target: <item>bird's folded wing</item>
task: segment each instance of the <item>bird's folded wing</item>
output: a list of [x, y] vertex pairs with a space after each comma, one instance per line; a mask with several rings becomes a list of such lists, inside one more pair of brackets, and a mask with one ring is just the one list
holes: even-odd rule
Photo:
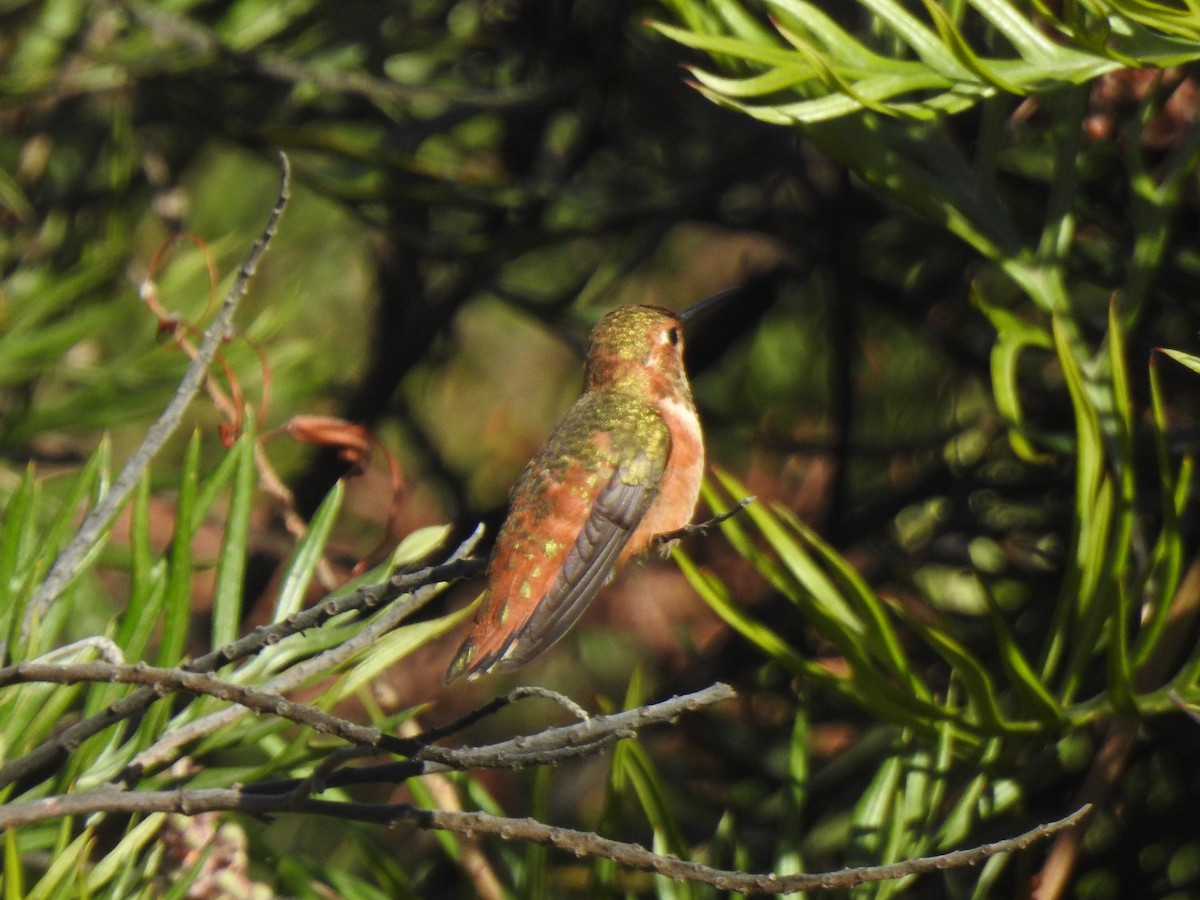
[[579, 619], [597, 593], [612, 576], [617, 559], [655, 497], [662, 473], [642, 453], [618, 467], [597, 496], [592, 510], [553, 584], [534, 610], [528, 621], [514, 636], [502, 658], [493, 666], [497, 672], [515, 669], [553, 644]]

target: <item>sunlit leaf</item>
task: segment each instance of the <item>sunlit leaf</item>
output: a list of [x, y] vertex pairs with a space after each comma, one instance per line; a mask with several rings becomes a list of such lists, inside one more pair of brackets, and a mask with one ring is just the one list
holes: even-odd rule
[[282, 579], [272, 620], [281, 621], [301, 608], [307, 591], [311, 583], [340, 510], [344, 492], [344, 485], [339, 481], [325, 498], [309, 523], [308, 528], [296, 547]]
[[242, 598], [249, 545], [249, 535], [253, 495], [258, 483], [254, 457], [255, 440], [252, 421], [248, 423], [249, 430], [241, 436], [231, 452], [237, 460], [229, 509], [224, 525], [224, 537], [217, 563], [216, 581], [213, 591], [211, 640], [214, 648], [230, 643], [239, 636], [242, 618]]

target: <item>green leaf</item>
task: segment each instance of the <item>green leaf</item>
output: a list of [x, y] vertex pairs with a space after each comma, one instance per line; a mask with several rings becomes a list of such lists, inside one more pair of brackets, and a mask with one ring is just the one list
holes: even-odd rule
[[829, 581], [841, 596], [849, 601], [865, 626], [865, 642], [872, 650], [874, 657], [896, 676], [904, 680], [907, 686], [926, 699], [932, 695], [922, 682], [907, 657], [900, 639], [892, 625], [884, 602], [849, 563], [796, 515], [784, 507], [779, 507], [777, 512], [784, 523], [793, 529], [817, 556], [837, 577]]
[[[922, 66], [910, 61], [884, 57], [874, 52], [843, 29], [821, 9], [806, 0], [767, 0], [792, 31], [803, 30], [829, 51], [830, 55], [846, 67], [859, 69], [865, 72], [891, 67], [894, 71], [905, 72], [914, 75], [922, 71]], [[946, 87], [951, 83], [947, 80], [942, 80]]]
[[760, 44], [726, 36], [691, 32], [664, 23], [651, 21], [647, 23], [651, 28], [676, 41], [690, 47], [715, 54], [724, 54], [743, 61], [788, 69], [806, 79], [812, 77], [812, 70], [794, 51], [775, 46]]
[[1115, 302], [1109, 304], [1108, 355], [1111, 373], [1114, 414], [1109, 429], [1114, 432], [1115, 453], [1112, 465], [1115, 469], [1118, 497], [1111, 547], [1107, 555], [1111, 578], [1115, 585], [1115, 612], [1111, 618], [1111, 631], [1108, 647], [1109, 690], [1115, 707], [1127, 713], [1135, 711], [1129, 628], [1133, 617], [1131, 586], [1126, 574], [1130, 569], [1130, 556], [1135, 534], [1136, 497], [1134, 439], [1134, 418], [1126, 359], [1126, 350], [1121, 323]]
[[927, 27], [894, 0], [863, 0], [863, 5], [873, 13], [915, 51], [918, 56], [932, 69], [954, 82], [968, 82], [972, 80], [970, 71], [956, 58], [953, 51], [945, 45], [940, 35]]
[[164, 813], [153, 813], [130, 825], [125, 834], [115, 847], [107, 851], [98, 864], [89, 872], [86, 883], [89, 891], [99, 891], [116, 877], [120, 869], [136, 864], [142, 851], [160, 835], [167, 817]]
[[994, 68], [990, 66], [974, 52], [951, 18], [936, 0], [923, 0], [926, 9], [933, 20], [940, 38], [959, 62], [982, 82], [999, 90], [1018, 95], [1026, 93], [1025, 88], [1001, 77]]
[[801, 674], [815, 681], [832, 685], [837, 679], [831, 672], [805, 659], [785, 642], [773, 631], [748, 615], [734, 604], [730, 592], [714, 577], [701, 572], [684, 552], [677, 547], [672, 551], [672, 556], [689, 582], [701, 597], [720, 618], [773, 661], [795, 674]]
[[21, 575], [37, 532], [36, 512], [39, 490], [33, 466], [29, 464], [20, 483], [5, 505], [3, 518], [0, 522], [0, 613], [3, 617], [7, 654], [11, 661], [16, 662], [25, 657], [21, 632], [30, 593]]
[[[192, 434], [186, 449], [179, 477], [179, 486], [174, 509], [175, 519], [161, 600], [145, 608], [146, 613], [157, 606], [161, 611], [161, 630], [156, 658], [156, 665], [167, 667], [177, 666], [184, 657], [191, 615], [191, 591], [193, 575], [192, 541], [197, 510], [198, 472], [200, 457], [200, 435], [198, 431]], [[170, 704], [156, 703], [143, 718], [131, 743], [140, 749], [148, 746], [161, 735], [171, 717]]]
[[392, 554], [388, 566], [389, 570], [420, 562], [443, 546], [453, 530], [450, 525], [433, 525], [417, 529], [406, 536]]
[[[839, 648], [863, 665], [869, 664], [860, 650], [866, 649], [873, 660], [904, 681], [919, 697], [927, 699], [929, 694], [907, 659], [882, 602], [853, 568], [790, 511], [778, 505], [770, 513], [757, 504], [748, 509], [749, 515], [802, 590], [799, 595], [793, 590], [785, 592], [804, 608], [805, 614], [829, 626], [824, 633], [838, 644]], [[746, 496], [746, 488], [725, 472], [718, 471], [715, 476], [732, 496]], [[827, 575], [820, 562], [832, 569], [837, 579]], [[784, 528], [794, 532], [801, 540], [796, 540]]]
[[1180, 363], [1200, 375], [1200, 357], [1180, 351], [1167, 348], [1157, 348], [1159, 352]]
[[1001, 611], [990, 592], [985, 589], [984, 593], [1000, 652], [1000, 659], [1010, 682], [1032, 715], [1049, 728], [1064, 721], [1064, 712], [1048, 689], [1037, 676], [1020, 649]]
[[974, 834], [981, 817], [981, 808], [985, 802], [992, 783], [991, 776], [985, 772], [980, 772], [966, 785], [951, 811], [944, 819], [935, 841], [939, 849], [944, 850], [960, 846]]
[[978, 723], [988, 733], [1026, 733], [1040, 731], [1042, 727], [1040, 723], [1029, 721], [1015, 721], [1008, 718], [1001, 710], [993, 681], [986, 667], [961, 644], [942, 631], [924, 624], [915, 617], [909, 617], [909, 624], [931, 648], [946, 660], [960, 679]]
[[742, 78], [727, 77], [692, 67], [688, 71], [697, 81], [711, 92], [729, 98], [747, 98], [773, 94], [779, 91], [804, 83], [809, 78], [791, 69], [773, 69], [761, 74]]
[[791, 800], [796, 812], [802, 813], [807, 805], [809, 787], [810, 767], [808, 747], [809, 722], [807, 713], [802, 705], [797, 705], [789, 746], [788, 763], [787, 768]]
[[1070, 702], [1079, 686], [1085, 667], [1096, 652], [1105, 628], [1116, 611], [1115, 583], [1110, 569], [1115, 505], [1114, 487], [1105, 470], [1105, 451], [1103, 433], [1097, 408], [1093, 401], [1068, 330], [1070, 326], [1062, 316], [1055, 316], [1052, 323], [1055, 346], [1071, 398], [1076, 428], [1076, 482], [1074, 528], [1074, 564], [1068, 571], [1061, 590], [1059, 609], [1072, 609], [1076, 622], [1075, 630], [1064, 628], [1061, 616], [1052, 623], [1043, 679], [1058, 654], [1067, 649], [1064, 644], [1068, 636], [1071, 640], [1061, 696], [1064, 703]]
[[1184, 548], [1180, 533], [1179, 518], [1189, 495], [1193, 468], [1190, 457], [1184, 459], [1177, 478], [1167, 444], [1168, 424], [1156, 354], [1152, 354], [1149, 363], [1149, 380], [1154, 438], [1160, 485], [1162, 525], [1154, 549], [1151, 569], [1146, 578], [1158, 588], [1147, 599], [1149, 615], [1143, 621], [1133, 652], [1133, 667], [1140, 668], [1151, 660], [1168, 618], [1182, 575], [1184, 560]]
[[1194, 41], [1200, 40], [1200, 11], [1192, 4], [1186, 4], [1182, 7], [1168, 3], [1153, 2], [1153, 0], [1100, 0], [1107, 6], [1118, 13], [1149, 28]]
[[[881, 765], [855, 807], [852, 818], [852, 838], [848, 852], [848, 858], [851, 865], [877, 865], [886, 861], [884, 857], [884, 837], [889, 822], [893, 816], [902, 770], [902, 763], [899, 755], [891, 755]], [[863, 885], [853, 891], [851, 895], [860, 897], [872, 895], [874, 886]], [[870, 892], [865, 891], [868, 887], [872, 888]]]
[[253, 429], [253, 416], [246, 416], [246, 429], [231, 452], [237, 459], [230, 505], [224, 528], [224, 538], [218, 560], [212, 611], [212, 648], [218, 648], [236, 640], [241, 630], [243, 593], [253, 497], [257, 482], [254, 454], [256, 438]]
[[17, 843], [17, 829], [9, 828], [4, 831], [4, 862], [3, 883], [5, 900], [24, 900], [24, 877], [21, 856]]
[[771, 30], [761, 23], [755, 16], [736, 0], [712, 0], [714, 8], [724, 24], [734, 35], [751, 42], [765, 43], [774, 40]]
[[184, 655], [191, 609], [192, 551], [193, 524], [195, 517], [200, 449], [200, 434], [193, 432], [184, 456], [175, 508], [175, 524], [168, 559], [167, 579], [163, 603], [163, 621], [157, 663], [162, 666], [176, 666]]
[[65, 847], [55, 851], [48, 868], [26, 896], [25, 900], [46, 900], [57, 897], [79, 896], [70, 884], [86, 865], [94, 844], [95, 838], [91, 828], [87, 828]]
[[1009, 436], [1010, 444], [1021, 459], [1034, 464], [1044, 464], [1050, 461], [1051, 457], [1035, 448], [1026, 434], [1018, 381], [1018, 365], [1022, 354], [1029, 348], [1050, 349], [1053, 345], [1052, 338], [1039, 326], [1026, 322], [1011, 312], [989, 302], [977, 285], [971, 287], [971, 300], [987, 317], [996, 331], [998, 339], [993, 346], [990, 357], [992, 387], [998, 411], [1010, 425]]
[[1064, 58], [1064, 48], [1052, 41], [1038, 28], [1024, 11], [1006, 2], [999, 0], [970, 0], [972, 6], [976, 9], [1010, 41], [1021, 57], [1032, 62], [1048, 64]]
[[[926, 855], [930, 841], [924, 827], [925, 822], [938, 813], [935, 803], [933, 760], [929, 751], [920, 747], [913, 747], [903, 760], [903, 770], [895, 813], [891, 818], [884, 858], [890, 861]], [[878, 900], [900, 893], [910, 886], [913, 878], [887, 881], [887, 890], [878, 894]]]
[[282, 621], [302, 608], [306, 594], [321, 560], [330, 534], [340, 512], [344, 493], [344, 484], [339, 480], [323, 501], [309, 523], [306, 531], [297, 544], [280, 586], [272, 619], [273, 623]]
[[400, 627], [378, 640], [365, 657], [340, 678], [322, 697], [322, 703], [335, 703], [351, 695], [386, 670], [418, 648], [454, 629], [472, 614], [473, 608], [469, 606], [450, 614], [427, 622], [420, 622]]
[[75, 478], [57, 513], [44, 533], [34, 577], [39, 582], [49, 570], [55, 558], [74, 536], [81, 514], [101, 499], [108, 490], [111, 458], [111, 440], [104, 436]]
[[[642, 810], [653, 831], [655, 851], [684, 859], [689, 857], [689, 848], [680, 828], [671, 811], [671, 806], [667, 799], [667, 788], [644, 749], [634, 740], [624, 742], [623, 752], [619, 757]], [[657, 879], [660, 894], [677, 897], [692, 897], [696, 895], [695, 886], [685, 882], [676, 887], [660, 875]]]
[[211, 472], [207, 474], [202, 484], [198, 486], [198, 490], [194, 504], [193, 519], [190, 524], [194, 531], [200, 528], [222, 492], [229, 484], [238, 468], [242, 463], [242, 459], [237, 452], [228, 451], [221, 454]]
[[130, 566], [131, 581], [129, 602], [119, 618], [115, 640], [129, 659], [142, 659], [152, 635], [153, 626], [158, 617], [158, 608], [161, 604], [164, 569], [155, 570], [150, 542], [150, 482], [148, 472], [139, 482], [132, 501], [130, 528], [131, 561]]
[[[1176, 7], [1140, 0], [1115, 0], [1111, 8], [1122, 13], [1067, 25], [1047, 9], [1043, 17], [1059, 26], [1053, 40], [1031, 20], [1027, 10], [1004, 0], [970, 0], [969, 6], [924, 0], [932, 28], [895, 0], [862, 0], [872, 30], [863, 29], [867, 40], [891, 39], [907, 45], [917, 57], [914, 61], [900, 51], [888, 57], [877, 55], [806, 0], [767, 0], [778, 19], [777, 29], [793, 46], [794, 54], [778, 47], [773, 36], [737, 2], [722, 0], [720, 17], [702, 16], [673, 3], [686, 29], [656, 22], [651, 26], [674, 41], [708, 53], [729, 76], [695, 71], [703, 93], [715, 102], [773, 124], [814, 124], [872, 109], [881, 114], [926, 119], [963, 110], [1001, 92], [1010, 95], [1047, 95], [1068, 85], [1080, 85], [1116, 69], [1137, 64], [1167, 66], [1200, 58], [1200, 48], [1188, 30], [1198, 26]], [[988, 57], [974, 49], [964, 35], [984, 29], [1003, 36], [1012, 46]], [[763, 104], [747, 104], [738, 98], [763, 97]]]
[[[548, 880], [548, 848], [541, 844], [530, 842], [525, 847], [521, 873], [520, 896], [529, 900], [545, 900], [549, 895], [547, 890]], [[535, 772], [531, 794], [530, 815], [534, 820], [545, 822], [550, 820], [551, 774], [551, 767], [540, 767]]]
[[864, 108], [883, 115], [892, 115], [897, 114], [886, 104], [877, 102], [869, 95], [859, 92], [854, 84], [840, 74], [835, 63], [829, 59], [816, 47], [780, 25], [778, 28], [781, 34], [811, 66], [817, 79], [828, 88], [842, 93]]

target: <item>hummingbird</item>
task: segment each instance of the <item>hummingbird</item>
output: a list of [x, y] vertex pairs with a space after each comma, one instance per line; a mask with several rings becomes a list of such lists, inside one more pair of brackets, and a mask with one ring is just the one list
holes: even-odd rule
[[469, 634], [449, 666], [445, 681], [518, 668], [551, 646], [566, 633], [620, 566], [647, 550], [657, 535], [682, 529], [692, 520], [704, 469], [703, 437], [683, 362], [683, 320], [728, 292], [723, 292], [678, 314], [656, 306], [625, 306], [608, 313], [592, 328], [586, 360], [584, 391], [522, 474], [512, 492], [510, 511], [499, 532], [488, 564], [486, 593]]

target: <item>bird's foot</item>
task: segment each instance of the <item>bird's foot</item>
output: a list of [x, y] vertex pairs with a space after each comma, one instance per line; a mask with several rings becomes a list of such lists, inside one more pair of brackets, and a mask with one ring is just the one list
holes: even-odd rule
[[752, 495], [741, 499], [734, 507], [727, 511], [700, 523], [686, 525], [680, 529], [655, 535], [653, 540], [664, 556], [668, 555], [676, 543], [684, 538], [698, 535], [704, 536], [714, 527], [738, 514], [755, 501], [756, 497]]

